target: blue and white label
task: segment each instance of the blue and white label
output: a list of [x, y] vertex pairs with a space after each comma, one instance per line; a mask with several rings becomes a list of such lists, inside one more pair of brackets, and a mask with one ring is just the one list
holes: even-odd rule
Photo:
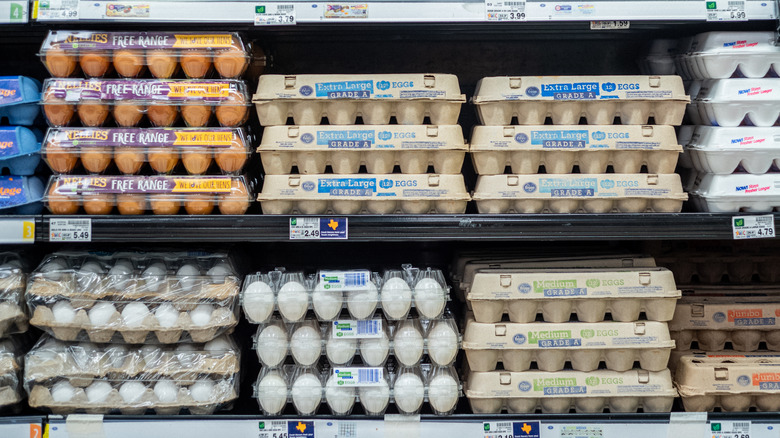
[[17, 77], [12, 79], [0, 79], [0, 106], [4, 106], [20, 102], [24, 100], [22, 95], [21, 84]]
[[341, 131], [317, 131], [317, 145], [340, 149], [360, 149], [371, 148], [374, 142], [375, 134], [375, 130], [345, 130]]
[[593, 197], [598, 191], [596, 178], [563, 179], [553, 178], [543, 178], [539, 180], [540, 185], [539, 190], [540, 193], [549, 193], [551, 197]]
[[333, 321], [332, 326], [331, 337], [335, 339], [341, 338], [362, 339], [378, 339], [384, 336], [383, 328], [381, 319], [373, 319], [369, 320], [341, 320]]
[[544, 395], [559, 395], [582, 394], [586, 394], [588, 389], [584, 386], [566, 386], [564, 387], [545, 387], [543, 391]]
[[537, 345], [541, 348], [557, 348], [578, 347], [582, 346], [582, 338], [572, 338], [570, 339], [555, 339], [539, 340]]
[[316, 288], [320, 289], [338, 291], [343, 291], [366, 290], [374, 286], [371, 282], [371, 272], [367, 270], [337, 271], [328, 271], [324, 270], [319, 272], [319, 283]]
[[24, 190], [24, 180], [22, 177], [12, 176], [7, 176], [5, 177], [0, 177], [0, 208], [7, 208], [28, 203], [27, 202], [27, 196]]
[[582, 296], [587, 295], [587, 288], [555, 288], [553, 289], [544, 289], [542, 294], [546, 297], [559, 297], [578, 296]]
[[344, 217], [328, 217], [324, 218], [314, 217], [292, 217], [290, 220], [290, 240], [306, 240], [329, 239], [339, 239], [344, 240], [348, 239], [348, 220]]
[[734, 326], [772, 326], [776, 325], [776, 319], [771, 317], [767, 318], [734, 318]]
[[380, 367], [333, 367], [333, 375], [338, 386], [378, 386], [383, 385], [384, 379], [384, 369]]
[[0, 129], [0, 157], [10, 157], [19, 155], [20, 153], [17, 135], [17, 129], [14, 127], [4, 127]]
[[553, 97], [554, 100], [574, 100], [597, 99], [599, 95], [599, 84], [595, 82], [583, 82], [581, 83], [567, 83], [545, 84], [541, 84], [541, 95], [544, 97]]
[[562, 130], [552, 131], [547, 130], [543, 131], [531, 131], [531, 145], [540, 145], [544, 148], [583, 149], [588, 145], [588, 131], [584, 130]]
[[339, 82], [315, 83], [316, 97], [326, 97], [329, 99], [367, 99], [372, 96], [374, 88], [374, 84], [372, 80], [364, 81], [347, 81]]
[[513, 337], [513, 342], [518, 345], [523, 345], [527, 341], [527, 337], [525, 335], [521, 334], [515, 334]]
[[328, 194], [332, 196], [360, 196], [371, 197], [377, 190], [377, 182], [375, 178], [324, 178], [318, 180], [318, 193]]

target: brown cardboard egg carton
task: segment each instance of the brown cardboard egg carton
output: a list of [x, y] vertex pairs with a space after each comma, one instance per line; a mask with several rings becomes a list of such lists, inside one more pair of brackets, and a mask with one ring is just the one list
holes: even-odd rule
[[11, 333], [19, 333], [26, 332], [29, 327], [28, 319], [24, 308], [15, 302], [0, 300], [0, 337], [4, 336]]
[[712, 284], [720, 283], [726, 278], [730, 284], [751, 283], [756, 275], [761, 283], [775, 283], [780, 281], [780, 256], [769, 253], [753, 254], [742, 254], [738, 255], [710, 253], [695, 251], [683, 252], [660, 256], [656, 259], [659, 265], [669, 267], [675, 274], [676, 280], [682, 284], [691, 284], [696, 280], [701, 283]]
[[17, 403], [22, 400], [20, 380], [22, 365], [18, 348], [10, 339], [0, 343], [0, 407], [12, 405]]
[[681, 295], [674, 282], [671, 271], [664, 268], [624, 268], [620, 269], [559, 269], [555, 270], [525, 269], [488, 269], [477, 272], [467, 299], [471, 304], [477, 322], [492, 323], [500, 322], [503, 314], [507, 313], [511, 322], [526, 323], [535, 321], [537, 314], [541, 313], [545, 322], [568, 322], [573, 312], [581, 322], [602, 322], [608, 312], [614, 321], [637, 321], [642, 311], [650, 321], [667, 321], [672, 319], [676, 303]]
[[634, 412], [641, 408], [646, 412], [670, 412], [677, 393], [674, 387], [668, 370], [653, 372], [642, 370], [617, 371], [601, 370], [586, 372], [569, 370], [552, 372], [533, 370], [522, 372], [494, 371], [488, 372], [469, 372], [465, 387], [465, 394], [475, 414], [498, 414], [505, 410], [510, 413], [534, 413], [538, 408], [544, 413], [568, 413], [572, 408], [578, 413], [599, 413], [608, 408], [611, 413]]
[[403, 174], [425, 174], [432, 165], [435, 174], [459, 174], [468, 148], [463, 137], [462, 128], [458, 125], [390, 125], [376, 126], [358, 125], [346, 126], [322, 125], [318, 126], [277, 126], [265, 128], [261, 143], [257, 150], [261, 157], [265, 173], [271, 175], [290, 174], [295, 166], [300, 174], [324, 174], [329, 165], [335, 174], [357, 174], [363, 165], [369, 174], [390, 174], [397, 165]]
[[327, 118], [330, 125], [353, 125], [359, 115], [365, 125], [380, 125], [389, 123], [393, 116], [399, 125], [422, 125], [426, 116], [433, 125], [456, 125], [461, 106], [466, 101], [465, 95], [461, 94], [457, 76], [448, 74], [380, 74], [358, 75], [343, 75], [260, 75], [257, 92], [252, 99], [256, 106], [260, 124], [264, 126], [286, 125], [288, 117], [293, 117], [295, 125], [319, 125], [323, 117]]
[[513, 174], [536, 174], [543, 165], [547, 174], [572, 174], [574, 166], [578, 166], [581, 173], [590, 174], [606, 173], [610, 165], [616, 173], [640, 173], [644, 165], [649, 173], [662, 174], [674, 173], [682, 147], [678, 144], [674, 128], [670, 126], [573, 125], [569, 126], [542, 125], [538, 126], [475, 126], [471, 136], [470, 149], [477, 174], [484, 175], [504, 174], [505, 167], [510, 167]]

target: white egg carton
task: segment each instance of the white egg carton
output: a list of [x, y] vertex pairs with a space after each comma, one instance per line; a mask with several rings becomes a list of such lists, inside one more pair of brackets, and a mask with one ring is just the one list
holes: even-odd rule
[[270, 175], [291, 174], [294, 166], [300, 174], [324, 174], [329, 165], [335, 174], [357, 174], [363, 165], [369, 174], [390, 174], [397, 165], [403, 174], [425, 174], [431, 165], [435, 174], [460, 174], [468, 146], [464, 139], [462, 129], [459, 125], [386, 125], [378, 126], [356, 125], [344, 126], [322, 125], [318, 126], [277, 126], [265, 128], [261, 143], [257, 149], [262, 161], [265, 173]]
[[264, 214], [391, 214], [395, 213], [412, 214], [438, 213], [443, 214], [463, 214], [471, 198], [466, 190], [463, 174], [453, 175], [425, 174], [416, 175], [396, 174], [383, 174], [369, 175], [365, 174], [337, 175], [265, 175], [262, 193], [257, 196]]
[[619, 212], [623, 213], [658, 212], [679, 212], [688, 196], [683, 192], [680, 176], [676, 174], [581, 174], [558, 175], [539, 174], [535, 175], [482, 175], [478, 177], [473, 197], [480, 214], [493, 214], [516, 213], [520, 214], [539, 213], [602, 213]]
[[567, 370], [553, 372], [532, 370], [523, 372], [494, 371], [486, 372], [470, 372], [464, 385], [466, 396], [475, 414], [497, 414], [505, 410], [510, 413], [534, 413], [538, 408], [544, 413], [568, 413], [572, 408], [578, 413], [599, 413], [606, 409], [613, 413], [636, 412], [640, 407], [645, 412], [670, 412], [677, 393], [673, 386], [669, 370], [657, 371], [635, 370], [623, 371], [597, 370], [587, 372]]
[[319, 125], [324, 116], [330, 125], [353, 125], [359, 115], [366, 125], [389, 124], [391, 117], [395, 117], [398, 124], [407, 125], [422, 125], [426, 116], [430, 118], [430, 123], [438, 125], [456, 125], [461, 106], [466, 101], [465, 95], [461, 94], [457, 76], [448, 74], [380, 74], [358, 75], [260, 75], [257, 92], [252, 99], [256, 106], [260, 124], [264, 126], [286, 125], [288, 117], [293, 117], [295, 125]]
[[589, 125], [611, 125], [617, 116], [623, 125], [646, 125], [650, 117], [654, 117], [654, 123], [660, 125], [679, 125], [682, 121], [686, 105], [690, 100], [684, 91], [682, 79], [678, 76], [519, 76], [515, 77], [487, 77], [479, 80], [472, 102], [476, 105], [481, 124], [487, 125], [509, 125], [516, 116], [519, 125], [543, 125], [547, 117], [551, 117], [554, 125], [578, 125], [581, 117], [585, 117]]
[[27, 270], [21, 258], [16, 253], [6, 252], [0, 254], [0, 339], [10, 334], [26, 332], [29, 326], [27, 314], [24, 302], [24, 292], [26, 287], [27, 277]]
[[768, 173], [763, 175], [741, 174], [722, 175], [704, 174], [698, 178], [694, 189], [691, 193], [691, 198], [697, 210], [720, 213], [725, 212], [771, 212], [776, 208], [780, 207], [780, 173]]
[[323, 402], [327, 404], [332, 414], [339, 416], [349, 415], [359, 401], [365, 413], [372, 416], [383, 415], [391, 403], [395, 405], [397, 412], [406, 415], [418, 414], [426, 402], [436, 415], [448, 415], [455, 411], [461, 392], [460, 380], [454, 367], [442, 367], [423, 364], [415, 367], [401, 367], [392, 372], [382, 367], [328, 367], [321, 371], [316, 367], [287, 366], [280, 368], [263, 368], [254, 386], [254, 395], [265, 415], [280, 415], [288, 403], [292, 403], [299, 415], [314, 415], [320, 408]]
[[734, 351], [720, 354], [696, 354], [682, 357], [675, 373], [675, 384], [681, 397], [685, 410], [699, 412], [712, 411], [717, 407], [726, 412], [746, 412], [753, 406], [759, 411], [768, 411], [777, 412], [780, 408], [780, 375], [775, 371], [780, 364], [780, 355], [773, 353], [759, 353], [741, 354]]
[[677, 48], [674, 53], [674, 63], [676, 72], [684, 78], [691, 78], [692, 76], [688, 64], [684, 58], [684, 55], [690, 52], [693, 41], [695, 37], [694, 36], [679, 38]]
[[671, 271], [664, 268], [622, 268], [615, 269], [485, 269], [476, 274], [467, 298], [471, 303], [476, 321], [484, 323], [496, 323], [501, 321], [503, 314], [508, 313], [510, 322], [527, 323], [535, 321], [537, 314], [541, 313], [544, 321], [559, 323], [569, 321], [572, 314], [576, 313], [580, 322], [602, 322], [608, 312], [614, 321], [629, 322], [638, 320], [643, 311], [649, 321], [667, 321], [672, 319], [675, 305], [682, 293], [677, 289]]
[[643, 74], [654, 75], [672, 75], [677, 73], [674, 62], [674, 55], [676, 54], [678, 42], [676, 39], [657, 39], [652, 41], [648, 53], [644, 58], [640, 60], [640, 69]]
[[741, 77], [754, 78], [761, 78], [770, 73], [777, 73], [780, 68], [780, 48], [774, 44], [776, 37], [774, 32], [728, 32], [718, 31], [698, 34], [693, 39], [688, 53], [682, 54], [682, 61], [686, 63], [688, 72], [691, 79], [722, 79], [729, 78], [736, 74]]
[[23, 399], [21, 381], [21, 374], [23, 362], [23, 353], [21, 350], [21, 345], [16, 339], [6, 339], [0, 342], [0, 408], [17, 404]]
[[659, 266], [663, 266], [673, 271], [678, 284], [692, 284], [696, 282], [707, 284], [716, 284], [726, 280], [731, 284], [745, 284], [752, 283], [756, 277], [760, 283], [773, 283], [780, 282], [780, 256], [769, 251], [757, 253], [723, 254], [699, 251], [683, 251], [657, 257], [656, 260]]
[[763, 78], [761, 79], [720, 79], [708, 80], [703, 82], [696, 99], [696, 103], [700, 116], [700, 121], [707, 125], [718, 126], [739, 126], [745, 121], [754, 126], [768, 127], [775, 124], [780, 114], [780, 78]]
[[[691, 124], [695, 125], [704, 125], [709, 123], [702, 120], [699, 109], [697, 98], [702, 87], [703, 81], [698, 80], [694, 81], [686, 81], [686, 92], [690, 95], [691, 101], [686, 108], [686, 114]], [[681, 140], [680, 144], [685, 144]]]
[[695, 131], [686, 149], [691, 157], [693, 167], [700, 172], [719, 174], [730, 174], [742, 170], [751, 174], [764, 174], [780, 164], [780, 127], [722, 127], [698, 126]]

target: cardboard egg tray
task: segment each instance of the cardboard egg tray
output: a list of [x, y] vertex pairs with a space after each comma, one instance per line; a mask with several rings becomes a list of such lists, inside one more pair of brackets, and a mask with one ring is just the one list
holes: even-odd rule
[[0, 338], [8, 334], [26, 332], [29, 327], [28, 319], [24, 308], [20, 301], [0, 301]]
[[440, 175], [436, 174], [420, 175], [387, 174], [377, 175], [355, 174], [357, 175], [270, 175], [265, 177], [262, 192], [258, 197], [264, 214], [392, 214], [396, 213], [409, 214], [437, 213], [442, 214], [463, 214], [471, 198], [466, 190], [463, 175]]
[[576, 312], [579, 322], [602, 322], [608, 312], [612, 315], [612, 320], [624, 322], [637, 321], [642, 311], [650, 321], [667, 321], [672, 319], [676, 303], [682, 293], [676, 288], [671, 271], [663, 268], [625, 268], [612, 270], [596, 269], [568, 269], [548, 270], [516, 269], [487, 269], [477, 273], [466, 299], [470, 302], [477, 322], [494, 323], [501, 321], [503, 314], [508, 313], [509, 320], [516, 323], [527, 323], [535, 321], [537, 314], [541, 313], [544, 321], [560, 323], [569, 321], [572, 314]]
[[780, 281], [780, 255], [775, 255], [771, 253], [755, 254], [725, 255], [715, 253], [714, 252], [678, 252], [656, 258], [658, 265], [663, 266], [673, 271], [678, 284], [692, 284], [696, 282], [706, 284], [716, 284], [726, 281], [731, 284], [748, 284], [753, 282], [756, 277], [760, 283], [775, 283]]
[[657, 371], [635, 370], [623, 371], [597, 370], [586, 372], [569, 370], [552, 372], [533, 370], [522, 372], [492, 371], [488, 372], [470, 372], [464, 385], [466, 394], [474, 414], [497, 414], [505, 410], [510, 413], [534, 413], [538, 408], [544, 413], [568, 413], [572, 408], [578, 413], [599, 413], [608, 408], [611, 413], [636, 412], [640, 407], [645, 412], [670, 412], [677, 393], [673, 386], [669, 370]]
[[780, 127], [723, 127], [697, 126], [686, 149], [690, 156], [692, 166], [700, 172], [720, 174], [731, 174], [738, 171], [743, 170], [751, 174], [764, 174], [780, 164]]
[[392, 174], [395, 166], [399, 166], [402, 174], [425, 174], [431, 165], [435, 174], [460, 174], [467, 148], [463, 137], [462, 128], [458, 125], [391, 125], [375, 126], [359, 125], [343, 126], [323, 125], [319, 126], [277, 126], [265, 128], [261, 143], [257, 150], [260, 154], [265, 173], [270, 175], [289, 174], [295, 166], [300, 174], [324, 174], [329, 165], [335, 174], [357, 174], [363, 165], [370, 174]]
[[8, 119], [8, 123], [12, 125], [18, 125], [29, 126], [33, 125], [40, 111], [38, 107], [38, 102], [41, 96], [41, 83], [37, 80], [32, 78], [21, 76], [0, 76], [0, 87], [4, 92], [0, 98], [0, 119]]
[[0, 343], [0, 408], [15, 404], [22, 400], [20, 380], [20, 375], [22, 367], [20, 362], [17, 358], [17, 352], [8, 342]]
[[682, 123], [686, 105], [690, 100], [684, 91], [682, 79], [678, 76], [519, 76], [515, 77], [486, 77], [479, 81], [472, 101], [476, 106], [481, 123], [485, 125], [510, 125], [515, 117], [519, 125], [543, 125], [548, 116], [554, 125], [577, 125], [583, 116], [590, 125], [612, 125], [616, 116], [625, 125], [646, 125], [652, 116], [656, 125], [678, 125]]
[[461, 106], [466, 101], [465, 95], [461, 94], [457, 76], [445, 74], [399, 74], [351, 75], [260, 75], [257, 92], [252, 99], [256, 106], [260, 124], [264, 126], [286, 125], [288, 117], [292, 117], [295, 125], [319, 125], [325, 116], [330, 125], [353, 125], [359, 115], [365, 125], [384, 125], [390, 122], [391, 117], [395, 117], [397, 123], [403, 125], [421, 125], [427, 116], [434, 125], [456, 125]]
[[649, 173], [673, 174], [682, 148], [678, 145], [674, 128], [670, 126], [631, 126], [609, 125], [604, 126], [586, 125], [564, 126], [542, 125], [538, 126], [474, 126], [469, 149], [473, 159], [476, 172], [481, 175], [503, 174], [506, 167], [510, 167], [513, 174], [536, 174], [543, 165], [547, 174], [565, 174], [573, 172], [574, 166], [578, 166], [581, 173], [590, 174], [606, 173], [610, 166], [617, 173], [640, 173], [644, 165]]
[[755, 78], [761, 78], [770, 73], [776, 73], [780, 68], [780, 50], [775, 44], [775, 37], [773, 32], [723, 32], [704, 32], [695, 36], [691, 44], [689, 52], [682, 54], [681, 59], [687, 66], [688, 79], [722, 79], [729, 78], [738, 73], [740, 77]]
[[[12, 175], [28, 176], [33, 175], [40, 161], [41, 139], [40, 131], [20, 126], [2, 126], [0, 129], [0, 142], [4, 147], [0, 152], [0, 171], [6, 170]], [[0, 89], [2, 86], [2, 79], [0, 79]]]
[[780, 173], [769, 173], [761, 175], [741, 174], [725, 175], [705, 174], [698, 176], [691, 196], [694, 207], [698, 210], [718, 213], [725, 212], [771, 212], [776, 208], [780, 207]]
[[480, 214], [494, 214], [515, 213], [519, 214], [540, 213], [604, 213], [677, 212], [681, 211], [683, 202], [689, 198], [683, 191], [680, 176], [676, 174], [580, 174], [558, 175], [538, 174], [536, 175], [482, 175], [478, 177], [473, 197]]
[[704, 81], [696, 98], [697, 107], [700, 115], [701, 122], [707, 125], [732, 127], [741, 125], [745, 119], [752, 126], [769, 127], [775, 124], [780, 114], [780, 78], [744, 79], [717, 79]]

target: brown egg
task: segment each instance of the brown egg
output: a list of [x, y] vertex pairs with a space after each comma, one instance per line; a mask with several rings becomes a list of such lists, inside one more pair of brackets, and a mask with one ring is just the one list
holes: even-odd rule
[[158, 105], [150, 105], [147, 109], [147, 116], [153, 126], [162, 127], [168, 127], [174, 124], [178, 117], [178, 111], [177, 107], [173, 105], [160, 104]]
[[236, 137], [230, 147], [226, 148], [219, 148], [215, 155], [215, 160], [222, 171], [226, 173], [234, 173], [240, 171], [243, 167], [247, 159], [247, 151], [243, 141]]
[[205, 105], [182, 105], [181, 110], [182, 116], [187, 126], [192, 127], [202, 127], [207, 126], [212, 112], [211, 106]]
[[238, 46], [234, 42], [234, 46], [226, 49], [220, 49], [215, 52], [214, 59], [214, 65], [221, 78], [237, 78], [243, 73], [248, 65], [249, 61], [247, 54]]
[[189, 78], [204, 78], [207, 74], [211, 66], [211, 53], [207, 50], [198, 49], [194, 50], [188, 50], [182, 51], [180, 58], [180, 63], [185, 74]]
[[235, 92], [230, 94], [226, 100], [221, 102], [216, 108], [216, 116], [221, 126], [228, 127], [236, 127], [242, 124], [246, 119], [248, 109], [244, 97], [239, 93]]
[[77, 108], [78, 114], [82, 124], [88, 127], [98, 127], [103, 125], [109, 114], [109, 109], [108, 105], [97, 103], [80, 103]]
[[184, 204], [187, 213], [193, 215], [203, 215], [210, 214], [213, 210], [214, 206], [213, 195], [209, 194], [191, 194], [187, 195], [187, 199]]
[[96, 147], [87, 147], [82, 149], [81, 154], [81, 158], [82, 164], [87, 171], [91, 173], [102, 173], [108, 166], [111, 162], [112, 158], [112, 152], [110, 148]]
[[78, 154], [74, 148], [64, 148], [54, 144], [49, 144], [46, 148], [44, 157], [50, 168], [57, 173], [67, 173], [72, 171], [78, 160]]
[[148, 151], [148, 161], [155, 172], [163, 174], [166, 174], [171, 172], [178, 162], [178, 152], [168, 148], [150, 148]]
[[72, 75], [76, 67], [78, 58], [75, 51], [67, 51], [58, 47], [46, 49], [45, 60], [45, 64], [50, 74], [55, 77], [68, 77]]
[[77, 195], [69, 196], [56, 192], [57, 185], [52, 185], [52, 186], [49, 192], [47, 201], [49, 210], [54, 214], [76, 214], [79, 209], [79, 204], [77, 199]]
[[96, 193], [83, 196], [83, 206], [86, 213], [92, 215], [106, 215], [111, 213], [115, 204], [115, 199], [113, 194], [104, 194]]
[[116, 202], [119, 213], [123, 215], [139, 215], [144, 213], [146, 209], [146, 194], [118, 194]]
[[211, 164], [212, 160], [212, 155], [210, 149], [206, 148], [189, 148], [182, 151], [182, 161], [188, 173], [194, 175], [200, 175], [205, 173]]
[[145, 155], [142, 148], [134, 147], [117, 147], [114, 152], [114, 160], [119, 170], [122, 174], [130, 175], [138, 173], [145, 160]]
[[143, 51], [135, 49], [120, 49], [113, 52], [113, 64], [117, 74], [123, 77], [132, 78], [138, 77], [145, 65], [144, 55]]
[[144, 106], [138, 104], [138, 102], [130, 101], [116, 101], [113, 110], [114, 119], [120, 127], [136, 127], [140, 122], [145, 110]]
[[151, 195], [150, 200], [152, 211], [157, 215], [172, 215], [177, 214], [181, 206], [181, 202], [179, 200], [179, 195], [155, 194], [157, 195]]
[[155, 78], [164, 79], [171, 78], [175, 72], [178, 65], [176, 52], [174, 50], [164, 49], [156, 49], [158, 50], [146, 51], [146, 59], [150, 72]]
[[65, 126], [69, 124], [75, 111], [75, 105], [68, 103], [63, 99], [55, 97], [53, 93], [48, 93], [44, 98], [43, 110], [49, 123], [54, 126]]
[[80, 53], [79, 62], [82, 70], [87, 77], [103, 77], [108, 70], [111, 64], [111, 59], [110, 52], [106, 51], [89, 51]]
[[241, 180], [236, 179], [232, 181], [231, 193], [221, 194], [219, 197], [219, 209], [222, 214], [240, 215], [245, 213], [249, 206], [249, 193], [245, 185]]

